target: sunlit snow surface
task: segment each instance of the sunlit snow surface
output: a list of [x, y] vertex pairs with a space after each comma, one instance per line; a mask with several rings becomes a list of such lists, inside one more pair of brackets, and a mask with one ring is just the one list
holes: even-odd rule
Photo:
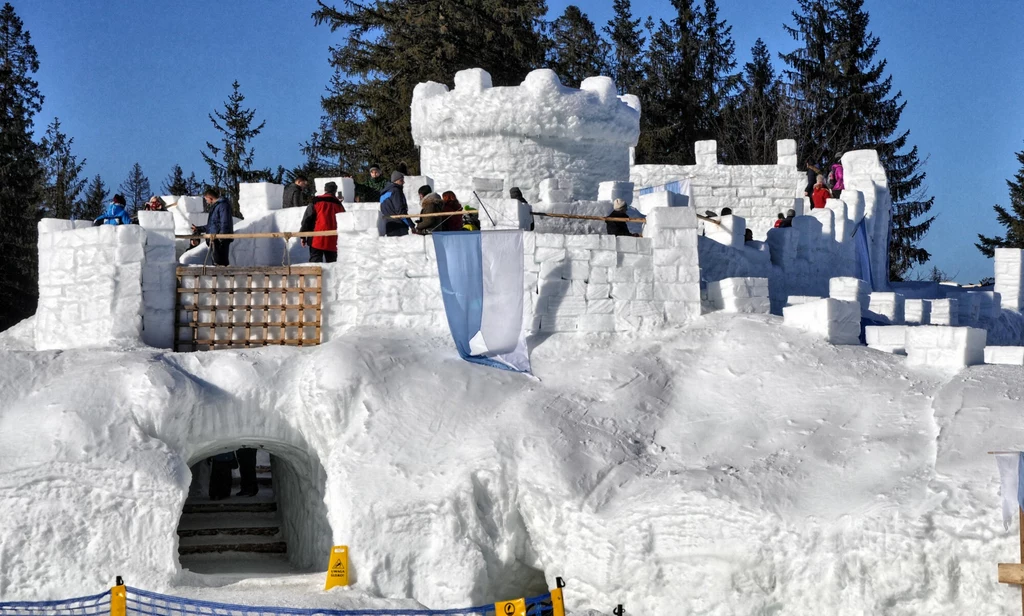
[[[410, 332], [355, 331], [319, 348], [244, 350], [180, 355], [156, 350], [30, 351], [30, 322], [0, 336], [0, 420], [0, 600], [57, 598], [98, 592], [122, 574], [131, 585], [173, 594], [265, 605], [462, 607], [522, 594], [543, 573], [549, 585], [564, 577], [569, 611], [609, 610], [621, 602], [630, 614], [963, 614], [1008, 613], [1019, 605], [1019, 589], [996, 584], [996, 563], [1018, 560], [1016, 529], [1002, 530], [995, 463], [985, 451], [1024, 446], [1021, 368], [977, 366], [955, 375], [906, 369], [904, 359], [860, 347], [834, 347], [782, 326], [780, 318], [710, 315], [687, 328], [650, 337], [561, 335], [531, 339], [534, 378], [461, 362], [449, 339]], [[323, 592], [323, 573], [221, 577], [180, 571], [175, 531], [190, 482], [188, 463], [242, 442], [265, 445], [324, 494], [327, 537], [311, 521], [305, 547], [312, 555], [324, 542], [350, 545], [354, 587]]]

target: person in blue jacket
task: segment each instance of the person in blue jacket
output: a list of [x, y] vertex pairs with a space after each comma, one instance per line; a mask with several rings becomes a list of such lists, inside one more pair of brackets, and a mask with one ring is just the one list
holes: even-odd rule
[[394, 171], [391, 175], [391, 182], [385, 186], [381, 193], [380, 200], [380, 216], [378, 222], [379, 236], [406, 236], [413, 224], [410, 218], [398, 219], [387, 219], [388, 215], [408, 215], [408, 206], [404, 194], [404, 175], [399, 171]]
[[112, 225], [131, 224], [132, 221], [125, 208], [125, 199], [123, 195], [119, 194], [115, 194], [112, 201], [101, 215], [94, 220], [94, 226], [98, 226], [104, 224]]
[[[204, 193], [204, 198], [210, 209], [207, 225], [199, 227], [192, 225], [192, 234], [233, 234], [233, 219], [231, 205], [226, 197], [222, 197], [216, 188], [208, 188]], [[223, 266], [229, 266], [229, 249], [232, 239], [215, 239], [212, 243], [208, 241], [211, 250], [214, 265]]]

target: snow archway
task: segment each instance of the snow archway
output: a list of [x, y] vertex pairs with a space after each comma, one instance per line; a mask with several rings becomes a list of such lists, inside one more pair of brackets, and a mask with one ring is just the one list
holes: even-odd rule
[[[246, 447], [264, 450], [270, 454], [272, 485], [280, 531], [280, 538], [287, 546], [287, 561], [296, 572], [326, 570], [327, 560], [332, 543], [332, 536], [325, 499], [326, 485], [326, 473], [317, 455], [308, 449], [278, 440], [262, 438], [234, 438], [213, 441], [188, 454], [187, 459], [190, 467], [213, 455]], [[234, 566], [231, 557], [226, 555], [222, 560], [225, 573], [239, 573]]]

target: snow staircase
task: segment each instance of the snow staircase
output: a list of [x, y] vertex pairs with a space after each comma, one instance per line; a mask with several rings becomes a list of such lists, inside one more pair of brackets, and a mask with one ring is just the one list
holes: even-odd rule
[[262, 554], [286, 554], [287, 545], [282, 539], [276, 497], [273, 490], [269, 463], [261, 464], [259, 460], [256, 468], [259, 493], [252, 497], [235, 496], [240, 487], [237, 469], [233, 472], [232, 496], [222, 500], [210, 501], [204, 492], [196, 496], [190, 496], [186, 501], [178, 527], [179, 545], [179, 556], [237, 553]]

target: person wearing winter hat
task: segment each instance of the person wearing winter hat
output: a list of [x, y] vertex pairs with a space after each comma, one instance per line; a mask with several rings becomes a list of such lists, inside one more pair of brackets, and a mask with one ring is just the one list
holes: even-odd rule
[[[627, 223], [623, 221], [614, 220], [609, 220], [605, 222], [608, 235], [621, 236], [635, 236], [629, 230]], [[615, 199], [613, 203], [613, 208], [612, 212], [608, 214], [607, 218], [628, 218], [627, 205], [623, 199]]]
[[367, 199], [378, 200], [389, 180], [383, 174], [381, 168], [377, 165], [371, 165], [368, 171], [369, 178], [359, 187], [360, 191]]
[[115, 194], [112, 201], [101, 215], [94, 220], [94, 226], [104, 225], [102, 224], [112, 225], [131, 224], [132, 220], [125, 208], [126, 203], [124, 195], [119, 194]]
[[413, 225], [409, 218], [393, 219], [388, 217], [397, 215], [408, 216], [408, 205], [404, 193], [404, 174], [397, 170], [391, 173], [391, 182], [384, 187], [380, 197], [380, 215], [378, 221], [378, 231], [380, 236], [406, 236]]
[[[301, 223], [300, 232], [321, 231], [337, 231], [337, 214], [346, 212], [337, 195], [337, 184], [332, 181], [326, 183], [323, 194], [316, 196], [312, 204], [307, 207]], [[315, 236], [301, 239], [302, 246], [309, 246], [309, 261], [315, 263], [325, 262], [332, 263], [337, 261], [337, 235]]]

